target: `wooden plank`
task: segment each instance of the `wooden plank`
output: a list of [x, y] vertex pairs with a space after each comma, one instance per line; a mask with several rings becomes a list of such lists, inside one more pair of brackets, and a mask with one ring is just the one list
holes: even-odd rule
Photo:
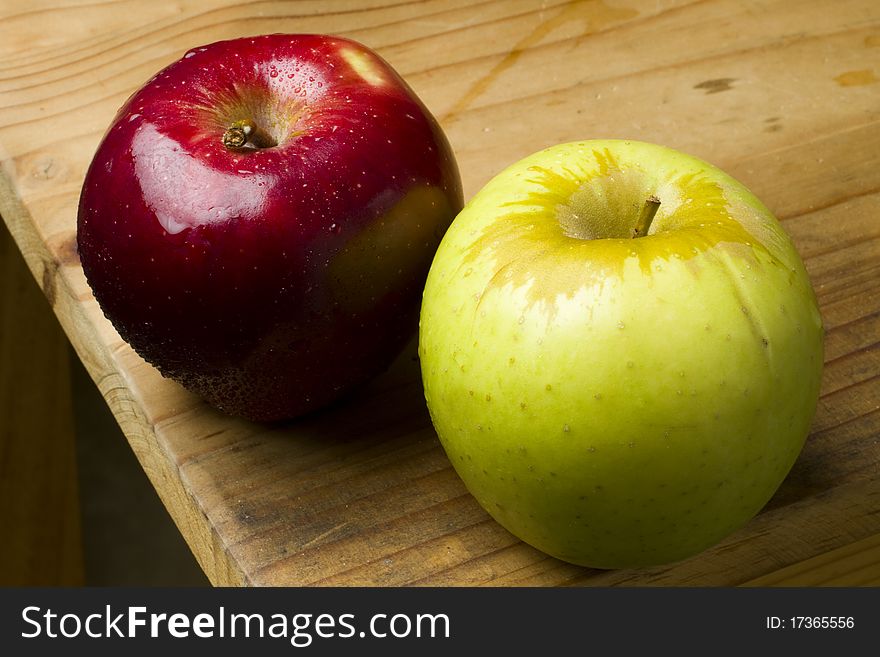
[[[121, 425], [141, 463], [210, 579], [216, 584], [528, 584], [740, 584], [880, 533], [880, 441], [880, 283], [880, 175], [875, 155], [880, 149], [880, 6], [870, 0], [800, 1], [796, 10], [781, 0], [742, 4], [733, 0], [583, 1], [371, 2], [152, 2], [72, 3], [59, 10], [53, 3], [12, 0], [0, 10], [0, 209], [36, 279], [50, 281], [55, 313]], [[529, 153], [558, 142], [593, 137], [624, 137], [664, 143], [710, 160], [742, 180], [778, 214], [806, 260], [828, 331], [822, 397], [810, 439], [794, 470], [762, 514], [725, 543], [680, 564], [644, 571], [595, 572], [560, 563], [522, 544], [489, 519], [464, 490], [440, 448], [425, 411], [413, 349], [348, 405], [280, 428], [251, 424], [221, 416], [143, 363], [106, 323], [85, 282], [74, 248], [75, 205], [84, 172], [100, 136], [124, 98], [159, 68], [201, 42], [272, 31], [340, 33], [376, 47], [404, 76], [442, 122], [458, 157], [467, 198], [504, 166]]]
[[747, 582], [745, 586], [755, 587], [766, 586], [788, 587], [795, 586], [853, 587], [860, 586], [880, 586], [880, 535], [875, 535], [870, 537], [828, 552], [824, 554]]

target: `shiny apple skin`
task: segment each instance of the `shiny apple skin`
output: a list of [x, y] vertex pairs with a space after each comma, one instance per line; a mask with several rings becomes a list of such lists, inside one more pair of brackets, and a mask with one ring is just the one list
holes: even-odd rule
[[[78, 248], [85, 275], [104, 314], [141, 357], [224, 412], [262, 421], [295, 418], [331, 403], [385, 369], [416, 330], [420, 294], [437, 245], [462, 205], [461, 183], [452, 150], [437, 122], [398, 74], [371, 50], [348, 39], [318, 35], [268, 35], [209, 44], [192, 50], [151, 79], [126, 102], [105, 134], [85, 178], [78, 211]], [[231, 120], [255, 117], [272, 124], [278, 146], [232, 151], [220, 141]]]

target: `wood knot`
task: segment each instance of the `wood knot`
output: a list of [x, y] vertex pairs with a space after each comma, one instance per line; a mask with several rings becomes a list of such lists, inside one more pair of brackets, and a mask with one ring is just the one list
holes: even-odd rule
[[706, 95], [711, 94], [718, 93], [732, 89], [732, 84], [738, 79], [734, 78], [720, 78], [714, 79], [706, 80], [695, 85], [693, 88], [705, 91]]

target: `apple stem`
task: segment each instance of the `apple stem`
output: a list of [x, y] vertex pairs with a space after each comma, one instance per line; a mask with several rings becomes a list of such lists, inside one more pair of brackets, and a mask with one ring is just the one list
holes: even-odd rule
[[226, 130], [221, 139], [224, 146], [231, 150], [243, 150], [269, 148], [277, 145], [277, 142], [264, 132], [249, 118], [233, 122]]
[[632, 232], [632, 238], [642, 237], [647, 235], [654, 218], [660, 205], [660, 201], [654, 194], [647, 198], [639, 216], [637, 223]]

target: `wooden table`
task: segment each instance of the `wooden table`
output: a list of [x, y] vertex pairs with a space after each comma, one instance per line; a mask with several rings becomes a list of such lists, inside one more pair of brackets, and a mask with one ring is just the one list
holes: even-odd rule
[[[827, 1], [477, 1], [258, 2], [165, 0], [101, 2], [42, 0], [4, 0], [0, 15], [0, 212], [61, 325], [114, 413], [138, 458], [208, 577], [216, 585], [368, 585], [855, 584], [880, 583], [880, 209], [880, 6], [875, 0]], [[127, 94], [190, 47], [215, 40], [268, 32], [332, 32], [355, 38], [377, 49], [408, 81], [440, 120], [457, 154], [467, 199], [504, 166], [547, 145], [581, 138], [622, 137], [663, 143], [709, 160], [738, 177], [777, 213], [804, 258], [818, 295], [827, 329], [826, 365], [819, 408], [808, 443], [789, 477], [762, 514], [725, 542], [683, 563], [647, 570], [598, 572], [561, 563], [522, 544], [494, 523], [465, 491], [440, 448], [425, 409], [413, 349], [351, 404], [276, 429], [224, 417], [141, 361], [105, 321], [85, 281], [75, 250], [76, 203], [85, 170], [104, 130]]]

